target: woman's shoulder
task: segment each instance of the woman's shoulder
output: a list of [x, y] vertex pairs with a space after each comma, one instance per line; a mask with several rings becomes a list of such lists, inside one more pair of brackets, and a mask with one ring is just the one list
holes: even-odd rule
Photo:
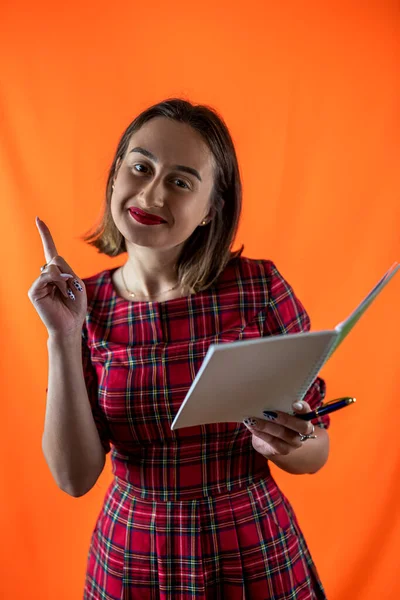
[[251, 305], [255, 302], [257, 306], [265, 306], [271, 294], [271, 291], [276, 284], [277, 279], [281, 278], [272, 260], [261, 258], [252, 258], [245, 256], [238, 256], [231, 259], [215, 283], [210, 289], [211, 294], [218, 293], [222, 299], [226, 298], [228, 302], [232, 302], [234, 297], [237, 304], [241, 302]]
[[252, 258], [244, 256], [238, 256], [230, 261], [223, 272], [220, 280], [225, 281], [234, 278], [244, 283], [247, 282], [252, 283], [256, 282], [268, 284], [273, 276], [279, 273], [273, 261], [269, 259], [259, 258]]
[[96, 273], [92, 275], [84, 277], [81, 278], [87, 287], [90, 287], [102, 285], [105, 281], [109, 279], [111, 269], [103, 269], [103, 270]]
[[278, 268], [273, 260], [262, 258], [258, 259], [240, 256], [232, 260], [232, 264], [228, 266], [227, 276], [232, 278], [233, 272], [239, 284], [246, 288], [263, 289], [269, 298], [274, 297], [280, 298], [285, 297], [293, 298], [295, 295], [295, 291], [293, 287]]
[[274, 295], [274, 289], [280, 293], [278, 283], [279, 277], [275, 275], [276, 268], [272, 260], [263, 258], [253, 258], [246, 256], [238, 256], [231, 259], [215, 284], [209, 288], [211, 306], [217, 305], [220, 314], [229, 313], [229, 319], [236, 318], [241, 324], [252, 323], [256, 319], [261, 318]]
[[113, 269], [103, 269], [103, 270], [92, 275], [81, 278], [85, 286], [86, 291], [88, 300], [88, 305], [93, 301], [97, 299], [105, 299], [109, 293], [111, 288], [111, 273]]

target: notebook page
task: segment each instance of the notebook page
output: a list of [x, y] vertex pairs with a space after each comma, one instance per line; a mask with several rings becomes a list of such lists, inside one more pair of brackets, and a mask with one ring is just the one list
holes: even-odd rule
[[358, 306], [350, 315], [346, 320], [337, 325], [335, 329], [338, 331], [339, 335], [332, 351], [332, 353], [345, 338], [377, 296], [384, 288], [400, 268], [399, 264], [395, 262], [375, 286]]
[[202, 365], [172, 424], [171, 429], [218, 422], [240, 422], [248, 415], [263, 417], [262, 410], [280, 410], [288, 412], [292, 410], [292, 403], [298, 400], [307, 380], [312, 384], [313, 374], [317, 372], [322, 358], [326, 356], [337, 333], [337, 331], [326, 331], [281, 335], [210, 346]]

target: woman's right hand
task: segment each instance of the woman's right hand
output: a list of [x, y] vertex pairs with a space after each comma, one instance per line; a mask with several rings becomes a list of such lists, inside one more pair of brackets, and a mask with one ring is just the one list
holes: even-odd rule
[[[87, 309], [87, 297], [84, 283], [74, 272], [64, 259], [58, 255], [52, 236], [46, 224], [38, 219], [36, 223], [42, 240], [47, 267], [33, 283], [28, 292], [28, 296], [48, 331], [49, 335], [60, 335], [65, 336], [79, 334], [80, 336]], [[70, 275], [70, 277], [63, 276], [66, 274]]]

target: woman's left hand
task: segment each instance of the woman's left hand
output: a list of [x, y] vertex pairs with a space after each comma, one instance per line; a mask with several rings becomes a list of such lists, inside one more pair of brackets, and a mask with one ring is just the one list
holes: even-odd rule
[[[297, 418], [287, 413], [278, 411], [274, 412], [265, 413], [265, 419], [254, 418], [250, 417], [243, 421], [246, 426], [252, 433], [252, 444], [254, 449], [265, 457], [268, 458], [281, 455], [287, 455], [302, 447], [301, 435], [310, 435], [314, 432], [314, 427], [310, 421], [305, 421]], [[311, 408], [307, 402], [302, 401], [293, 404], [293, 412], [300, 414], [310, 412]], [[250, 424], [254, 422], [254, 426]]]

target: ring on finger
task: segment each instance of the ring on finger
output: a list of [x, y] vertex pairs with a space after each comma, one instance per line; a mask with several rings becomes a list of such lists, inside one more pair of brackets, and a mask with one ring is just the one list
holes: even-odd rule
[[311, 424], [312, 426], [312, 430], [310, 434], [301, 434], [299, 433], [301, 443], [309, 439], [316, 439], [317, 437], [318, 436], [314, 435], [315, 428], [313, 424]]
[[49, 266], [51, 262], [57, 255], [55, 255], [55, 256], [51, 258], [49, 262], [40, 267], [40, 271], [42, 272]]

